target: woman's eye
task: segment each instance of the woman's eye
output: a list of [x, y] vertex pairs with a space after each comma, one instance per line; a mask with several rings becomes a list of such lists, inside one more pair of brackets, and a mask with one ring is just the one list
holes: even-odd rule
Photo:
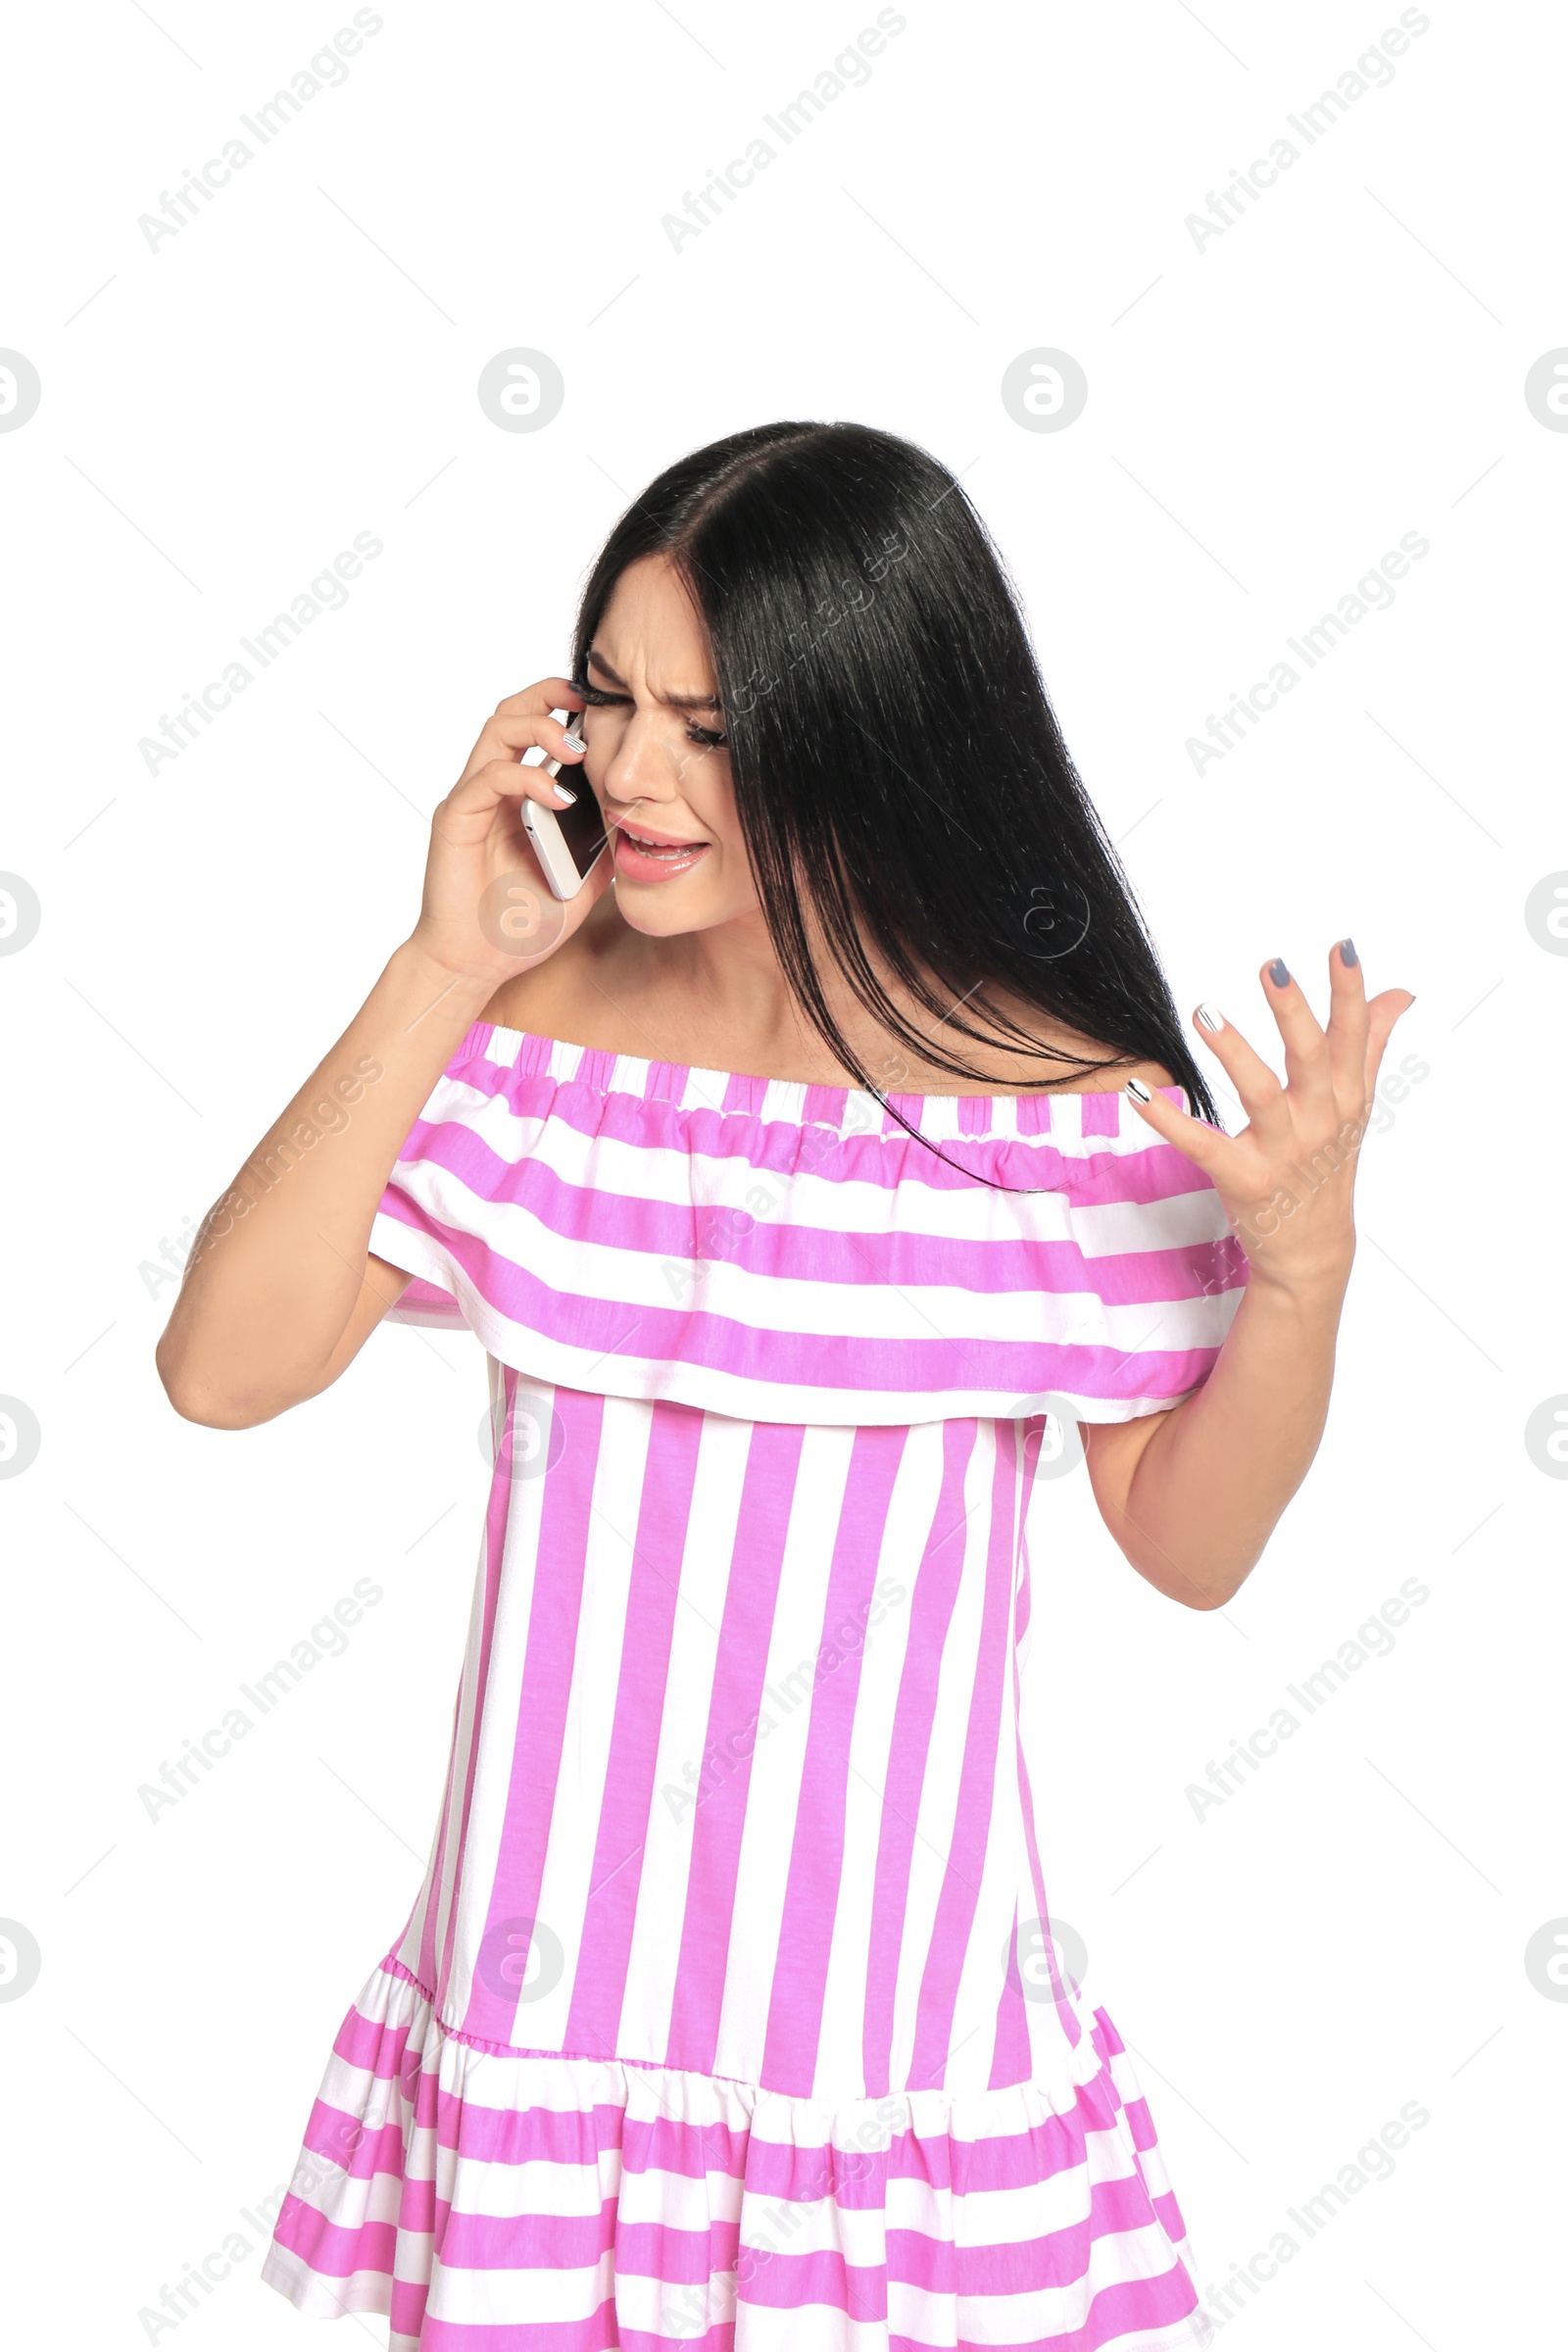
[[[589, 709], [630, 709], [630, 698], [623, 694], [612, 693], [582, 681], [573, 681], [574, 690]], [[688, 740], [698, 747], [710, 749], [727, 748], [728, 738], [724, 731], [705, 728], [694, 722], [689, 722], [686, 729]]]

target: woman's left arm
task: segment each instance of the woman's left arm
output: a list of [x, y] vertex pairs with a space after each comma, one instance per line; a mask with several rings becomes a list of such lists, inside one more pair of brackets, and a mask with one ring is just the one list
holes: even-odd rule
[[1247, 1287], [1207, 1381], [1191, 1397], [1165, 1413], [1086, 1428], [1089, 1474], [1102, 1515], [1131, 1565], [1167, 1595], [1201, 1610], [1222, 1606], [1245, 1582], [1315, 1454], [1326, 1419], [1339, 1321], [1354, 1252], [1353, 1181], [1381, 1059], [1396, 1021], [1415, 999], [1397, 988], [1367, 1002], [1360, 964], [1340, 941], [1330, 956], [1331, 1010], [1326, 1032], [1280, 960], [1263, 967], [1262, 983], [1285, 1045], [1285, 1083], [1228, 1022], [1212, 1029], [1203, 1006], [1196, 1018], [1248, 1114], [1249, 1125], [1232, 1138], [1180, 1110], [1163, 1096], [1128, 1094], [1147, 1122], [1211, 1178], [1250, 1263]]

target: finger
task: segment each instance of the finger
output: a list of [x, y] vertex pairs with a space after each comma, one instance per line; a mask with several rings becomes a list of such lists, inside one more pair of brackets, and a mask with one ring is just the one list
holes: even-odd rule
[[547, 677], [513, 695], [505, 698], [498, 704], [495, 715], [499, 717], [536, 714], [554, 708], [580, 708], [583, 698], [571, 681], [562, 677]]
[[494, 760], [508, 757], [520, 761], [524, 753], [535, 748], [565, 764], [581, 760], [584, 756], [583, 740], [546, 712], [492, 716], [481, 731], [466, 764], [463, 779]]
[[583, 757], [585, 740], [581, 732], [581, 711], [571, 712], [564, 723], [548, 713], [492, 718], [484, 732], [494, 743], [493, 757], [506, 750], [526, 753], [528, 749], [539, 748], [552, 758], [579, 759]]
[[1338, 941], [1329, 953], [1331, 1006], [1327, 1031], [1331, 1083], [1337, 1107], [1346, 1116], [1358, 1115], [1363, 1107], [1365, 1072], [1368, 1054], [1369, 1024], [1363, 972], [1352, 940]]
[[1396, 989], [1383, 992], [1368, 1004], [1368, 1032], [1361, 1102], [1356, 1105], [1358, 1111], [1371, 1102], [1382, 1058], [1395, 1024], [1415, 1000], [1409, 991]]
[[1284, 1088], [1274, 1068], [1254, 1050], [1242, 1033], [1214, 1007], [1206, 1004], [1195, 1008], [1193, 1019], [1202, 1041], [1220, 1062], [1254, 1132], [1265, 1144], [1286, 1141], [1291, 1129]]
[[1317, 1108], [1332, 1107], [1332, 1074], [1326, 1035], [1298, 981], [1279, 956], [1260, 967], [1260, 981], [1285, 1046], [1286, 1083], [1299, 1100]]
[[1163, 1093], [1143, 1087], [1141, 1081], [1131, 1080], [1121, 1092], [1145, 1122], [1193, 1160], [1203, 1172], [1218, 1181], [1220, 1171], [1235, 1149], [1235, 1141], [1207, 1123], [1177, 1107]]
[[450, 815], [461, 816], [491, 810], [502, 802], [528, 799], [553, 810], [569, 805], [587, 786], [564, 787], [540, 766], [523, 766], [507, 756], [492, 759], [464, 776], [444, 804]]

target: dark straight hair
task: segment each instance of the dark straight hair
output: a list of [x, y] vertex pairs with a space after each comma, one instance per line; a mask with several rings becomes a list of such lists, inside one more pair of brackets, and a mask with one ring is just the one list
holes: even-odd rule
[[[1062, 741], [1004, 563], [956, 477], [927, 452], [890, 433], [855, 423], [782, 422], [738, 432], [687, 455], [650, 483], [615, 524], [584, 587], [573, 642], [573, 678], [583, 683], [593, 637], [622, 570], [645, 556], [664, 556], [682, 578], [709, 636], [742, 831], [776, 956], [805, 1017], [858, 1085], [887, 1098], [838, 1029], [812, 954], [813, 933], [860, 1005], [900, 1043], [956, 1077], [981, 1077], [962, 1056], [964, 1044], [1036, 1056], [1040, 1078], [1006, 1083], [1013, 1092], [1141, 1060], [1168, 1068], [1200, 1118], [1219, 1123], [1127, 878]], [[1008, 1007], [1020, 1004], [1113, 1051], [1102, 1060], [1043, 1045]], [[931, 1019], [917, 1028], [888, 996], [887, 976]]]

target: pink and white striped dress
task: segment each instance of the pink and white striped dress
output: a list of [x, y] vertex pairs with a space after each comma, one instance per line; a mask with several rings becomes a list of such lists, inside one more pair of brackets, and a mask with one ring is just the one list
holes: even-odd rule
[[[1209, 2342], [1148, 2107], [1108, 2016], [1087, 2008], [1052, 1938], [1018, 1729], [1028, 1625], [1031, 1500], [1074, 1425], [1158, 1411], [1205, 1380], [1239, 1300], [1247, 1265], [1212, 1186], [1117, 1094], [895, 1100], [956, 1168], [914, 1141], [872, 1096], [611, 1055], [478, 1022], [415, 1123], [374, 1221], [370, 1250], [415, 1275], [399, 1316], [466, 1321], [487, 1348], [498, 1447], [446, 1784], [427, 1873], [403, 1932], [347, 2011], [262, 2275], [309, 2314], [389, 2313], [391, 2352], [665, 2352], [1160, 2351]], [[989, 1189], [960, 1170], [1045, 1191], [1025, 1199]]]

